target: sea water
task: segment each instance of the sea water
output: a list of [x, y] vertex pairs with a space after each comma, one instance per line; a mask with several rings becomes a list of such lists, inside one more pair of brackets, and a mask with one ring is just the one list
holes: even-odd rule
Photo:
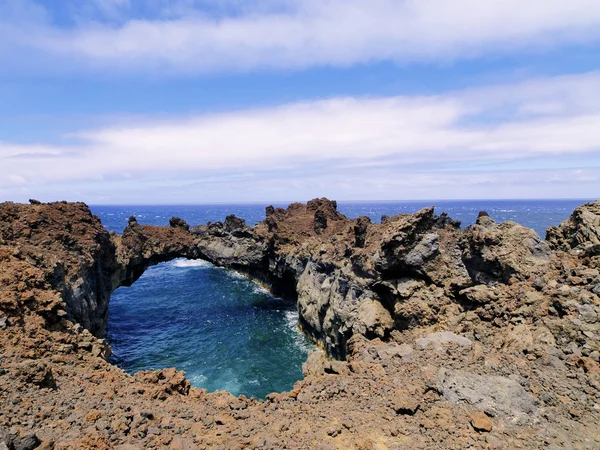
[[[174, 367], [185, 372], [193, 385], [210, 391], [226, 389], [233, 393], [262, 398], [268, 393], [289, 390], [302, 376], [301, 367], [311, 347], [297, 329], [297, 313], [295, 305], [274, 297], [255, 283], [230, 270], [216, 267], [206, 262], [180, 259], [149, 268], [132, 286], [116, 289], [111, 298], [107, 330], [107, 338], [113, 349], [113, 362], [129, 372]], [[472, 201], [356, 202], [339, 202], [338, 209], [348, 217], [368, 216], [375, 222], [379, 222], [382, 216], [414, 212], [423, 207], [435, 205], [438, 214], [444, 211], [467, 226], [474, 223], [479, 211], [485, 211], [498, 222], [512, 220], [532, 228], [544, 238], [546, 227], [558, 224], [586, 200], [478, 200]], [[265, 204], [245, 205], [128, 206], [92, 206], [92, 211], [99, 216], [106, 227], [120, 233], [127, 223], [127, 218], [134, 214], [141, 224], [168, 225], [169, 218], [177, 215], [192, 225], [224, 220], [226, 215], [235, 214], [251, 225], [263, 220]]]
[[[350, 218], [366, 215], [375, 223], [379, 223], [383, 215], [391, 216], [402, 213], [413, 213], [424, 207], [435, 206], [437, 215], [446, 211], [453, 219], [461, 221], [464, 227], [474, 223], [479, 211], [486, 211], [496, 222], [514, 221], [532, 228], [543, 238], [548, 227], [559, 223], [567, 218], [576, 207], [592, 199], [563, 199], [559, 200], [469, 200], [451, 201], [447, 200], [359, 202], [338, 202], [338, 210]], [[249, 226], [265, 219], [265, 208], [268, 203], [261, 204], [218, 204], [196, 205], [142, 205], [92, 206], [92, 211], [100, 217], [104, 226], [108, 229], [120, 233], [127, 224], [128, 217], [135, 215], [139, 223], [153, 225], [168, 225], [168, 220], [174, 216], [184, 219], [191, 225], [204, 224], [208, 222], [223, 221], [227, 215], [232, 214], [245, 219]], [[287, 207], [288, 203], [271, 203], [276, 207]]]
[[306, 359], [310, 346], [297, 328], [298, 314], [294, 304], [272, 296], [257, 284], [231, 271], [200, 260], [178, 259], [151, 267], [130, 287], [121, 287], [114, 292], [111, 298], [107, 331], [107, 338], [113, 350], [114, 363], [129, 372], [174, 367], [185, 372], [192, 385], [212, 391], [225, 389], [236, 395], [241, 394], [262, 398], [268, 393], [289, 390], [302, 376], [301, 366]]

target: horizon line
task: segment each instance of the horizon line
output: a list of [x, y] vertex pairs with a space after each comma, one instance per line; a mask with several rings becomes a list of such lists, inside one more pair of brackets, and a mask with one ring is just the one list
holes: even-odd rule
[[[447, 202], [460, 201], [464, 202], [487, 201], [587, 201], [594, 201], [600, 199], [600, 197], [569, 197], [547, 198], [543, 197], [535, 198], [476, 198], [434, 199], [393, 200], [337, 200], [326, 197], [318, 197], [312, 198], [327, 198], [340, 204], [349, 203], [406, 203], [429, 202]], [[302, 203], [306, 203], [311, 200], [292, 200], [270, 201], [222, 201], [195, 203], [98, 203], [91, 203], [83, 202], [90, 206], [197, 206], [242, 205], [265, 205]], [[50, 202], [41, 202], [44, 203], [52, 203]]]

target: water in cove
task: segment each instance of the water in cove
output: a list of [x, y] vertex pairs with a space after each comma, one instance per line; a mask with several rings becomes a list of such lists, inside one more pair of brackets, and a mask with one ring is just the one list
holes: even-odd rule
[[225, 389], [233, 393], [262, 398], [270, 392], [289, 390], [302, 376], [301, 367], [307, 356], [309, 345], [297, 328], [297, 313], [295, 305], [273, 297], [258, 285], [231, 271], [213, 266], [203, 261], [175, 260], [148, 269], [141, 278], [130, 287], [119, 288], [111, 297], [107, 336], [112, 347], [116, 364], [131, 373], [139, 370], [172, 367], [185, 371], [192, 385], [213, 391]]
[[[215, 267], [203, 261], [176, 260], [149, 268], [133, 286], [119, 289], [112, 295], [108, 320], [107, 337], [113, 349], [115, 363], [130, 373], [140, 370], [173, 367], [184, 371], [194, 386], [205, 388], [210, 391], [226, 389], [235, 394], [262, 397], [271, 392], [288, 390], [302, 377], [301, 366], [306, 359], [310, 347], [297, 329], [297, 314], [295, 306], [273, 297], [258, 285], [231, 271]], [[423, 207], [436, 204], [436, 213], [444, 211], [467, 226], [474, 222], [478, 212], [485, 209], [496, 221], [512, 220], [533, 228], [543, 237], [547, 227], [558, 224], [585, 200], [478, 200], [474, 201], [339, 203], [338, 209], [348, 217], [369, 216], [377, 223], [383, 215], [413, 212]], [[170, 217], [179, 216], [193, 225], [224, 219], [229, 213], [244, 218], [250, 226], [264, 218], [264, 205], [113, 206], [92, 206], [92, 211], [99, 216], [106, 227], [120, 233], [132, 214], [143, 224], [167, 225]]]

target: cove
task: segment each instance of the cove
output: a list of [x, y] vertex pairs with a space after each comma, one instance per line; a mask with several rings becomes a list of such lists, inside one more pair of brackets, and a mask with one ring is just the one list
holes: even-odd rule
[[226, 390], [235, 395], [243, 394], [249, 397], [264, 398], [268, 393], [289, 390], [302, 376], [301, 366], [306, 360], [310, 345], [297, 328], [298, 315], [294, 304], [274, 297], [255, 283], [236, 273], [200, 260], [178, 259], [150, 267], [144, 273], [131, 287], [121, 287], [111, 295], [106, 337], [113, 350], [112, 362], [130, 373], [142, 370], [155, 370], [168, 367], [184, 370], [192, 385], [209, 391]]

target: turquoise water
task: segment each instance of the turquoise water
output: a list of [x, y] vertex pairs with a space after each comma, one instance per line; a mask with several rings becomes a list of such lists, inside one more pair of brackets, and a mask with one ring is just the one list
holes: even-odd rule
[[[232, 272], [201, 261], [177, 260], [149, 268], [141, 278], [129, 288], [119, 288], [112, 296], [109, 313], [107, 337], [113, 348], [115, 363], [130, 373], [140, 370], [173, 367], [185, 371], [194, 386], [205, 388], [211, 391], [225, 389], [235, 394], [262, 397], [271, 392], [288, 390], [302, 377], [301, 366], [306, 359], [309, 346], [297, 329], [297, 314], [295, 306], [273, 297], [254, 283]], [[513, 220], [535, 229], [543, 238], [547, 227], [558, 224], [585, 200], [479, 200], [475, 201], [444, 201], [339, 203], [338, 209], [349, 217], [368, 215], [377, 223], [383, 215], [413, 212], [425, 206], [436, 205], [437, 214], [446, 211], [467, 226], [474, 222], [479, 211], [485, 210], [497, 221]], [[233, 213], [243, 218], [251, 225], [264, 219], [264, 205], [121, 206], [92, 206], [92, 210], [109, 230], [121, 232], [131, 215], [137, 216], [139, 222], [154, 225], [168, 225], [169, 217], [179, 216], [193, 225], [220, 220]]]
[[149, 268], [131, 287], [121, 287], [114, 292], [111, 299], [107, 332], [107, 338], [113, 349], [114, 363], [131, 373], [140, 370], [174, 367], [185, 372], [192, 385], [212, 391], [225, 389], [233, 393], [260, 398], [271, 392], [290, 390], [295, 382], [302, 378], [301, 367], [307, 356], [309, 345], [297, 328], [297, 313], [295, 305], [273, 297], [258, 285], [231, 271], [213, 266], [206, 262], [179, 259]]

